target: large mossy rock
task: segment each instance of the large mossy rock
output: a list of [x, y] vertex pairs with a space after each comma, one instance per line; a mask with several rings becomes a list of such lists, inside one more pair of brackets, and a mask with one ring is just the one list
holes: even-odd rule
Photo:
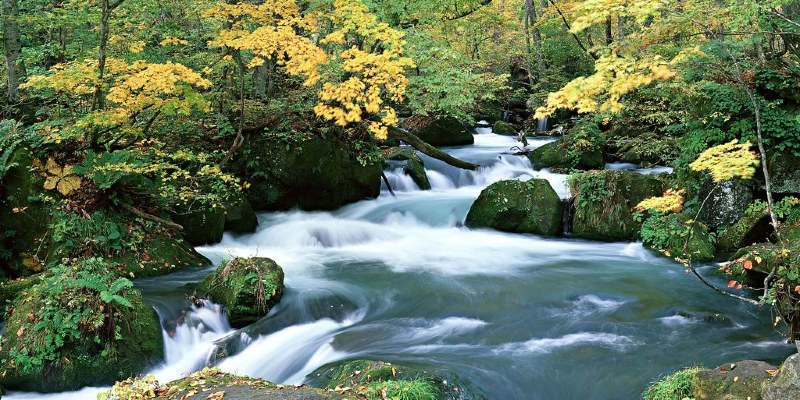
[[217, 243], [222, 239], [225, 227], [225, 209], [222, 207], [208, 205], [190, 204], [176, 207], [174, 211], [170, 216], [173, 221], [184, 228], [181, 232], [183, 236], [191, 245], [196, 246]]
[[272, 260], [267, 258], [235, 258], [217, 267], [215, 272], [205, 278], [197, 287], [197, 292], [202, 296], [210, 296], [212, 300], [224, 306], [226, 314], [232, 326], [239, 328], [249, 325], [266, 315], [272, 307], [280, 301], [284, 291], [284, 273], [280, 266]]
[[163, 232], [154, 232], [146, 234], [138, 252], [121, 252], [109, 259], [118, 264], [122, 275], [130, 277], [140, 278], [158, 276], [180, 271], [189, 268], [205, 267], [211, 264], [210, 260], [200, 254], [184, 239], [177, 234], [173, 236]]
[[767, 371], [777, 369], [773, 366], [763, 361], [746, 360], [735, 363], [722, 365], [711, 370], [700, 370], [693, 377], [693, 395], [696, 400], [748, 399], [755, 400], [762, 400], [762, 392], [772, 376]]
[[793, 400], [800, 399], [800, 354], [794, 354], [786, 359], [781, 366], [778, 373], [766, 386], [762, 395], [763, 400]]
[[797, 167], [800, 165], [800, 157], [785, 153], [774, 153], [769, 158], [769, 171], [771, 179], [771, 186], [773, 193], [788, 194], [800, 194], [800, 168]]
[[698, 221], [692, 221], [692, 217], [685, 214], [680, 213], [663, 216], [654, 216], [645, 221], [641, 229], [641, 238], [644, 245], [649, 248], [661, 252], [670, 257], [674, 257], [696, 261], [704, 262], [713, 260], [716, 250], [713, 238], [709, 233], [706, 225]]
[[719, 232], [716, 245], [718, 251], [727, 252], [734, 252], [741, 248], [760, 242], [764, 242], [774, 231], [769, 221], [769, 217], [765, 209], [763, 212], [749, 214], [745, 214], [742, 218], [732, 225]]
[[[56, 392], [77, 389], [88, 386], [102, 386], [138, 374], [159, 362], [163, 356], [163, 338], [158, 318], [154, 310], [143, 301], [141, 295], [133, 291], [124, 296], [131, 304], [130, 308], [122, 307], [118, 317], [121, 322], [119, 341], [107, 337], [102, 339], [104, 345], [96, 343], [93, 335], [84, 335], [77, 338], [67, 338], [66, 343], [55, 353], [55, 359], [26, 369], [16, 367], [10, 363], [5, 363], [0, 373], [0, 386], [14, 390], [45, 392]], [[40, 290], [33, 288], [27, 296], [18, 297], [8, 321], [7, 329], [0, 342], [0, 359], [11, 360], [10, 354], [12, 350], [21, 351], [21, 337], [27, 336], [27, 343], [37, 343], [29, 352], [43, 351], [37, 346], [44, 346], [46, 336], [50, 334], [49, 327], [37, 331], [30, 326], [30, 318], [44, 308], [43, 302], [53, 300], [42, 295]], [[41, 342], [31, 339], [31, 336], [41, 336]]]
[[1, 283], [0, 284], [0, 316], [2, 312], [7, 306], [11, 306], [16, 300], [18, 296], [27, 294], [27, 292], [37, 284], [41, 282], [41, 275], [35, 275], [33, 276], [25, 277]]
[[[346, 398], [332, 390], [315, 389], [306, 386], [284, 385], [278, 385], [261, 379], [257, 379], [220, 372], [216, 369], [204, 369], [181, 379], [164, 384], [160, 383], [151, 378], [131, 379], [117, 383], [110, 391], [97, 396], [101, 400], [119, 400], [153, 398], [151, 393], [157, 393], [156, 399], [165, 400], [206, 400], [210, 399], [243, 400], [338, 400]], [[218, 397], [210, 397], [219, 393]]]
[[255, 210], [266, 211], [285, 210], [297, 207], [306, 210], [332, 210], [356, 201], [377, 197], [380, 193], [381, 174], [382, 166], [378, 160], [359, 160], [354, 151], [338, 140], [312, 135], [297, 139], [286, 139], [276, 134], [248, 138], [239, 153], [242, 155], [232, 162], [231, 168], [240, 176], [247, 180], [251, 185], [245, 194]]
[[473, 394], [469, 388], [461, 382], [459, 378], [449, 373], [435, 373], [405, 366], [370, 360], [353, 360], [329, 364], [318, 369], [308, 376], [308, 381], [312, 386], [330, 389], [334, 389], [338, 387], [351, 387], [360, 395], [369, 398], [408, 398], [404, 393], [416, 393], [416, 399], [423, 400], [466, 400], [482, 398]]
[[405, 165], [403, 165], [403, 171], [406, 175], [410, 176], [417, 186], [422, 190], [429, 190], [432, 188], [425, 169], [424, 163], [417, 153], [413, 149], [406, 147], [393, 147], [385, 152], [385, 159], [391, 161], [405, 161]]
[[563, 206], [561, 200], [547, 180], [539, 179], [533, 179], [526, 182], [509, 180], [497, 182], [484, 189], [471, 207], [465, 221], [466, 226], [477, 228], [490, 228], [513, 233], [530, 233], [545, 236], [556, 236], [562, 233]]
[[5, 239], [5, 245], [9, 251], [16, 255], [15, 262], [8, 263], [11, 270], [5, 273], [11, 277], [30, 275], [41, 271], [40, 266], [46, 258], [48, 245], [47, 240], [48, 227], [52, 220], [52, 207], [44, 202], [45, 191], [43, 187], [45, 180], [35, 167], [33, 154], [24, 149], [18, 149], [13, 154], [9, 162], [10, 167], [4, 177], [0, 177], [2, 186], [2, 197], [0, 197], [0, 240]]
[[251, 233], [256, 231], [258, 224], [258, 218], [250, 202], [244, 197], [240, 197], [227, 203], [224, 208], [225, 212], [224, 229], [235, 233]]
[[431, 118], [425, 118], [411, 117], [423, 122], [419, 125], [411, 128], [411, 132], [416, 135], [422, 140], [433, 146], [454, 146], [474, 144], [474, 137], [461, 122], [454, 118], [445, 117], [433, 119]]
[[636, 238], [639, 231], [639, 225], [633, 218], [633, 209], [639, 202], [650, 197], [659, 196], [663, 193], [663, 182], [656, 176], [639, 174], [631, 171], [609, 170], [608, 171], [590, 172], [573, 176], [570, 183], [572, 192], [575, 197], [573, 217], [572, 233], [576, 237], [593, 240], [608, 241], [624, 241]]
[[517, 135], [518, 130], [512, 125], [506, 122], [498, 120], [493, 124], [492, 129], [493, 133], [500, 135]]
[[576, 153], [570, 152], [565, 143], [564, 138], [548, 143], [533, 150], [528, 156], [532, 164], [537, 168], [572, 169], [587, 170], [600, 169], [605, 166], [602, 151], [598, 148], [592, 149], [588, 151]]

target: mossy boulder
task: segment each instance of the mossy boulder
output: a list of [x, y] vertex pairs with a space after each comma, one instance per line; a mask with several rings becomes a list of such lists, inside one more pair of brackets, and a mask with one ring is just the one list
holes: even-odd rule
[[225, 211], [224, 207], [192, 203], [194, 204], [182, 205], [174, 208], [174, 212], [170, 216], [173, 222], [177, 223], [183, 227], [181, 233], [186, 240], [193, 246], [216, 243], [222, 239], [225, 225]]
[[236, 233], [251, 233], [256, 231], [258, 224], [258, 218], [250, 202], [244, 197], [240, 197], [225, 204], [224, 211], [225, 211], [224, 230]]
[[593, 240], [608, 241], [621, 241], [635, 239], [639, 231], [639, 224], [633, 219], [633, 207], [646, 198], [663, 195], [663, 183], [658, 177], [650, 175], [644, 175], [629, 171], [608, 170], [607, 171], [590, 172], [574, 175], [570, 179], [571, 190], [574, 196], [573, 207], [574, 206], [572, 232], [575, 237]]
[[492, 129], [493, 133], [501, 135], [517, 135], [518, 130], [512, 125], [504, 121], [498, 120], [493, 124]]
[[349, 145], [330, 137], [326, 138], [313, 134], [294, 135], [289, 138], [275, 134], [249, 137], [240, 151], [241, 156], [231, 163], [232, 170], [251, 184], [245, 194], [255, 210], [264, 211], [286, 210], [296, 207], [306, 210], [332, 210], [356, 201], [377, 197], [380, 193], [382, 167], [378, 157], [365, 157], [356, 153]]
[[114, 332], [98, 332], [100, 343], [94, 341], [95, 334], [82, 334], [77, 337], [66, 337], [64, 345], [57, 349], [52, 359], [45, 359], [43, 364], [34, 364], [24, 368], [13, 364], [13, 352], [22, 352], [28, 354], [44, 351], [45, 337], [53, 335], [50, 324], [39, 330], [33, 327], [30, 318], [36, 318], [44, 307], [44, 302], [54, 300], [44, 295], [38, 284], [25, 296], [17, 297], [13, 311], [8, 319], [7, 333], [0, 342], [0, 359], [5, 360], [0, 375], [0, 384], [7, 389], [43, 392], [55, 392], [78, 389], [87, 386], [102, 386], [138, 374], [159, 362], [163, 356], [163, 340], [160, 325], [155, 311], [145, 303], [137, 291], [129, 291], [125, 296], [131, 307], [118, 307], [117, 319], [120, 323], [119, 340], [113, 339]]
[[585, 151], [569, 150], [563, 139], [559, 139], [534, 149], [528, 156], [532, 164], [537, 168], [569, 169], [590, 170], [603, 168], [605, 165], [602, 152], [600, 148], [595, 148]]
[[23, 276], [41, 272], [41, 265], [46, 258], [48, 245], [47, 240], [48, 227], [51, 223], [52, 219], [51, 215], [52, 207], [44, 202], [45, 192], [43, 187], [45, 180], [36, 168], [34, 162], [34, 157], [28, 150], [18, 149], [12, 155], [9, 162], [10, 167], [2, 178], [2, 196], [0, 200], [0, 240], [4, 240], [6, 249], [16, 255], [16, 261], [7, 264], [10, 270], [5, 273], [11, 277]]
[[403, 170], [406, 175], [410, 176], [421, 190], [429, 190], [432, 188], [425, 169], [424, 163], [417, 153], [413, 149], [406, 147], [393, 147], [385, 152], [385, 159], [392, 161], [405, 161], [405, 165], [403, 165]]
[[351, 387], [358, 394], [367, 398], [412, 398], [422, 400], [465, 400], [481, 398], [472, 393], [470, 389], [452, 374], [427, 371], [411, 367], [379, 361], [367, 360], [352, 360], [329, 364], [318, 369], [308, 376], [308, 381], [312, 386], [330, 389], [341, 387]]
[[108, 392], [103, 393], [98, 396], [98, 400], [119, 400], [139, 398], [153, 398], [151, 393], [157, 394], [155, 399], [164, 400], [204, 400], [211, 399], [213, 394], [220, 393], [219, 399], [244, 400], [334, 400], [345, 399], [341, 395], [332, 390], [315, 389], [306, 386], [284, 385], [279, 385], [263, 380], [223, 373], [216, 369], [204, 369], [181, 379], [164, 384], [159, 383], [151, 377], [136, 379], [130, 379], [118, 383]]
[[708, 231], [708, 227], [699, 221], [693, 221], [691, 217], [685, 214], [680, 213], [663, 216], [654, 216], [646, 220], [641, 229], [641, 239], [645, 246], [669, 256], [703, 262], [714, 260], [715, 246], [713, 238]]
[[189, 268], [207, 267], [212, 262], [197, 252], [186, 240], [176, 234], [169, 234], [165, 232], [153, 232], [146, 234], [138, 252], [120, 252], [109, 259], [118, 265], [121, 275], [139, 278], [158, 276], [180, 271]]
[[734, 363], [725, 364], [713, 369], [697, 371], [692, 380], [694, 399], [699, 400], [714, 400], [727, 399], [732, 400], [741, 399], [762, 400], [762, 392], [772, 376], [767, 371], [776, 369], [775, 367], [763, 361], [746, 360]]
[[778, 373], [766, 386], [762, 394], [763, 400], [793, 400], [800, 399], [800, 354], [794, 354], [786, 359], [781, 366]]
[[769, 165], [768, 169], [771, 177], [771, 186], [773, 193], [788, 194], [800, 194], [800, 168], [797, 167], [800, 165], [800, 157], [795, 156], [787, 153], [778, 153], [776, 152], [769, 157]]
[[18, 296], [27, 294], [27, 293], [32, 287], [41, 282], [41, 275], [33, 275], [35, 276], [24, 277], [9, 281], [0, 283], [0, 315], [2, 315], [2, 311], [5, 307], [14, 303]]
[[746, 214], [734, 224], [725, 228], [719, 232], [716, 245], [718, 251], [727, 252], [734, 252], [741, 248], [760, 242], [765, 242], [774, 230], [770, 225], [768, 213], [764, 210], [761, 212], [755, 212], [750, 214]]
[[267, 258], [235, 258], [217, 267], [215, 272], [205, 278], [197, 287], [197, 292], [202, 296], [210, 296], [212, 300], [224, 306], [226, 314], [232, 326], [239, 328], [249, 325], [266, 315], [273, 306], [278, 303], [284, 293], [284, 273], [280, 266], [272, 260]]
[[446, 117], [431, 119], [426, 119], [424, 124], [412, 128], [411, 132], [418, 136], [422, 140], [433, 146], [450, 146], [469, 145], [474, 143], [474, 137], [461, 122], [454, 118]]
[[547, 180], [539, 179], [533, 179], [526, 182], [510, 180], [497, 182], [484, 189], [471, 207], [465, 221], [466, 226], [477, 228], [490, 228], [513, 233], [528, 233], [546, 236], [556, 236], [562, 233], [563, 206], [561, 200]]
[[631, 137], [629, 136], [615, 139], [612, 142], [617, 148], [614, 155], [622, 162], [636, 164], [643, 167], [648, 167], [658, 165], [670, 165], [680, 156], [681, 152], [676, 139], [662, 134], [647, 132]]

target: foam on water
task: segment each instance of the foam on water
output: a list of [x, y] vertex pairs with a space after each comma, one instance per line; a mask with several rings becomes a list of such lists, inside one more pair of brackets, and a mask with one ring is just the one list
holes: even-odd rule
[[549, 353], [564, 348], [589, 345], [609, 348], [618, 351], [623, 351], [637, 344], [632, 338], [609, 333], [581, 332], [583, 333], [569, 334], [561, 337], [555, 338], [532, 339], [528, 341], [520, 343], [511, 343], [502, 346], [497, 350], [501, 352], [524, 353]]

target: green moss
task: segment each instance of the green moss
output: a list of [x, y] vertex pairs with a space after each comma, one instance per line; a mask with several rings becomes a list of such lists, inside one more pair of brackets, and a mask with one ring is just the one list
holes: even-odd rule
[[642, 226], [641, 233], [642, 242], [647, 247], [664, 253], [671, 257], [703, 262], [713, 260], [715, 252], [714, 238], [708, 233], [708, 228], [702, 223], [694, 220], [690, 225], [691, 217], [685, 214], [671, 214], [664, 216], [655, 216], [648, 218]]
[[693, 389], [692, 380], [699, 368], [690, 368], [681, 370], [667, 376], [662, 379], [651, 384], [645, 391], [642, 396], [644, 400], [683, 400], [692, 397]]
[[284, 288], [284, 273], [280, 266], [270, 259], [266, 258], [235, 258], [217, 267], [216, 271], [204, 279], [198, 286], [197, 290], [202, 296], [209, 295], [216, 302], [225, 306], [225, 311], [232, 326], [237, 327], [243, 327], [256, 321], [267, 314], [272, 307], [279, 302], [283, 294]]
[[517, 135], [518, 130], [510, 124], [503, 121], [497, 120], [492, 127], [493, 133], [501, 135]]
[[[768, 215], [764, 209], [762, 212], [746, 214], [738, 221], [734, 224], [722, 230], [717, 239], [717, 246], [718, 250], [729, 252], [736, 251], [743, 246], [746, 246], [753, 243], [747, 243], [747, 239], [753, 237], [752, 233], [768, 219]], [[763, 239], [766, 239], [766, 232], [763, 232]]]
[[170, 216], [173, 221], [183, 227], [181, 233], [186, 240], [192, 245], [197, 246], [206, 244], [219, 242], [222, 238], [225, 225], [225, 212], [224, 208], [203, 204], [191, 204], [187, 206], [181, 206]]
[[563, 138], [534, 149], [528, 156], [533, 165], [537, 168], [551, 168], [559, 170], [587, 170], [602, 169], [605, 165], [602, 148], [604, 138], [597, 125], [591, 121], [581, 120], [571, 129], [569, 134]]
[[[154, 310], [144, 302], [138, 292], [130, 290], [124, 295], [132, 307], [117, 308], [116, 320], [120, 322], [119, 338], [115, 339], [104, 338], [103, 328], [96, 333], [88, 332], [66, 337], [64, 343], [56, 348], [55, 357], [40, 364], [34, 363], [24, 367], [18, 367], [11, 363], [12, 359], [18, 361], [26, 354], [33, 358], [54, 336], [47, 328], [37, 329], [30, 325], [29, 318], [49, 318], [38, 314], [52, 307], [45, 307], [45, 302], [51, 304], [59, 299], [49, 298], [42, 286], [37, 284], [27, 296], [18, 298], [14, 305], [14, 310], [8, 320], [8, 332], [20, 333], [3, 335], [0, 359], [5, 360], [0, 375], [0, 384], [10, 389], [46, 392], [74, 390], [82, 387], [104, 385], [136, 374], [160, 361], [163, 354], [163, 341], [159, 322]], [[93, 304], [83, 303], [69, 307], [93, 307]], [[71, 295], [64, 292], [64, 297]], [[88, 315], [86, 310], [81, 315]]]
[[424, 126], [418, 129], [413, 132], [422, 140], [434, 146], [449, 146], [468, 145], [474, 143], [474, 137], [464, 126], [461, 122], [454, 118], [447, 117], [434, 119]]
[[51, 217], [52, 207], [44, 202], [45, 192], [43, 188], [44, 178], [34, 169], [34, 157], [30, 152], [24, 149], [19, 149], [14, 152], [10, 162], [11, 167], [3, 178], [3, 196], [0, 200], [0, 240], [7, 238], [4, 245], [23, 261], [18, 263], [10, 263], [11, 269], [11, 277], [25, 276], [40, 272], [40, 268], [34, 267], [43, 263], [47, 256], [48, 227], [51, 223]]
[[172, 237], [162, 232], [153, 232], [146, 236], [136, 252], [125, 252], [116, 254], [111, 260], [119, 265], [120, 273], [125, 276], [140, 278], [164, 275], [189, 268], [204, 267], [211, 263], [208, 259], [198, 253], [182, 237]]
[[8, 305], [12, 304], [20, 294], [26, 294], [32, 287], [41, 282], [41, 275], [35, 275], [33, 276], [21, 278], [11, 281], [0, 283], [0, 311]]
[[421, 190], [430, 190], [431, 186], [425, 168], [424, 163], [417, 153], [413, 149], [406, 147], [394, 147], [384, 151], [384, 156], [386, 160], [399, 161], [407, 161], [403, 168], [404, 173], [412, 178], [412, 179]]
[[243, 156], [233, 161], [231, 167], [238, 175], [244, 177], [251, 185], [244, 193], [255, 210], [286, 210], [296, 206], [306, 210], [334, 210], [343, 205], [364, 199], [377, 197], [380, 193], [381, 171], [380, 161], [356, 152], [349, 145], [332, 138], [324, 138], [310, 134], [305, 135], [297, 134], [278, 133], [256, 137], [248, 138], [240, 152]]
[[355, 392], [369, 399], [381, 399], [380, 394], [385, 390], [387, 394], [392, 393], [387, 398], [414, 399], [421, 399], [464, 400], [476, 398], [466, 386], [461, 383], [457, 377], [451, 376], [445, 377], [441, 375], [407, 366], [387, 363], [382, 361], [362, 360], [352, 360], [332, 364], [324, 366], [308, 376], [309, 382], [313, 386], [332, 389], [339, 387], [353, 387]]
[[762, 361], [745, 360], [739, 362], [723, 365], [711, 370], [703, 370], [696, 372], [692, 378], [693, 395], [696, 400], [708, 400], [727, 399], [731, 400], [740, 399], [760, 400], [763, 389], [771, 377], [766, 371], [775, 369], [775, 367]]
[[258, 224], [258, 220], [255, 212], [249, 201], [243, 197], [239, 197], [239, 198], [225, 205], [225, 216], [224, 229], [236, 233], [248, 233], [255, 232]]
[[657, 177], [650, 175], [644, 175], [629, 171], [600, 171], [574, 175], [569, 179], [572, 192], [575, 197], [572, 232], [574, 236], [591, 240], [614, 241], [635, 239], [639, 231], [639, 224], [634, 220], [632, 210], [638, 203], [647, 198], [661, 195], [663, 191], [663, 182]]
[[471, 207], [464, 224], [471, 227], [485, 227], [508, 232], [521, 233], [529, 233], [546, 236], [555, 236], [561, 234], [563, 207], [561, 200], [551, 186], [548, 181], [540, 179], [534, 179], [526, 182], [516, 181], [503, 181], [497, 182], [484, 189]]

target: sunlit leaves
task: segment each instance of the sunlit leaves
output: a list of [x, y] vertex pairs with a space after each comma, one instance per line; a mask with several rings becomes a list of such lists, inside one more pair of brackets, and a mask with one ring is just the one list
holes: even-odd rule
[[72, 165], [59, 165], [51, 158], [47, 160], [45, 167], [46, 179], [44, 185], [44, 189], [49, 190], [56, 190], [63, 195], [67, 196], [81, 187], [82, 179], [74, 174]]
[[749, 142], [740, 144], [735, 140], [728, 143], [710, 148], [702, 153], [690, 166], [695, 171], [707, 171], [715, 182], [724, 182], [735, 178], [742, 179], [748, 179], [752, 177], [759, 162], [758, 156], [750, 150], [752, 146]]
[[661, 213], [670, 213], [679, 212], [683, 209], [683, 205], [685, 190], [668, 189], [662, 197], [652, 197], [644, 200], [636, 206], [636, 210], [641, 212], [648, 211], [655, 211]]

